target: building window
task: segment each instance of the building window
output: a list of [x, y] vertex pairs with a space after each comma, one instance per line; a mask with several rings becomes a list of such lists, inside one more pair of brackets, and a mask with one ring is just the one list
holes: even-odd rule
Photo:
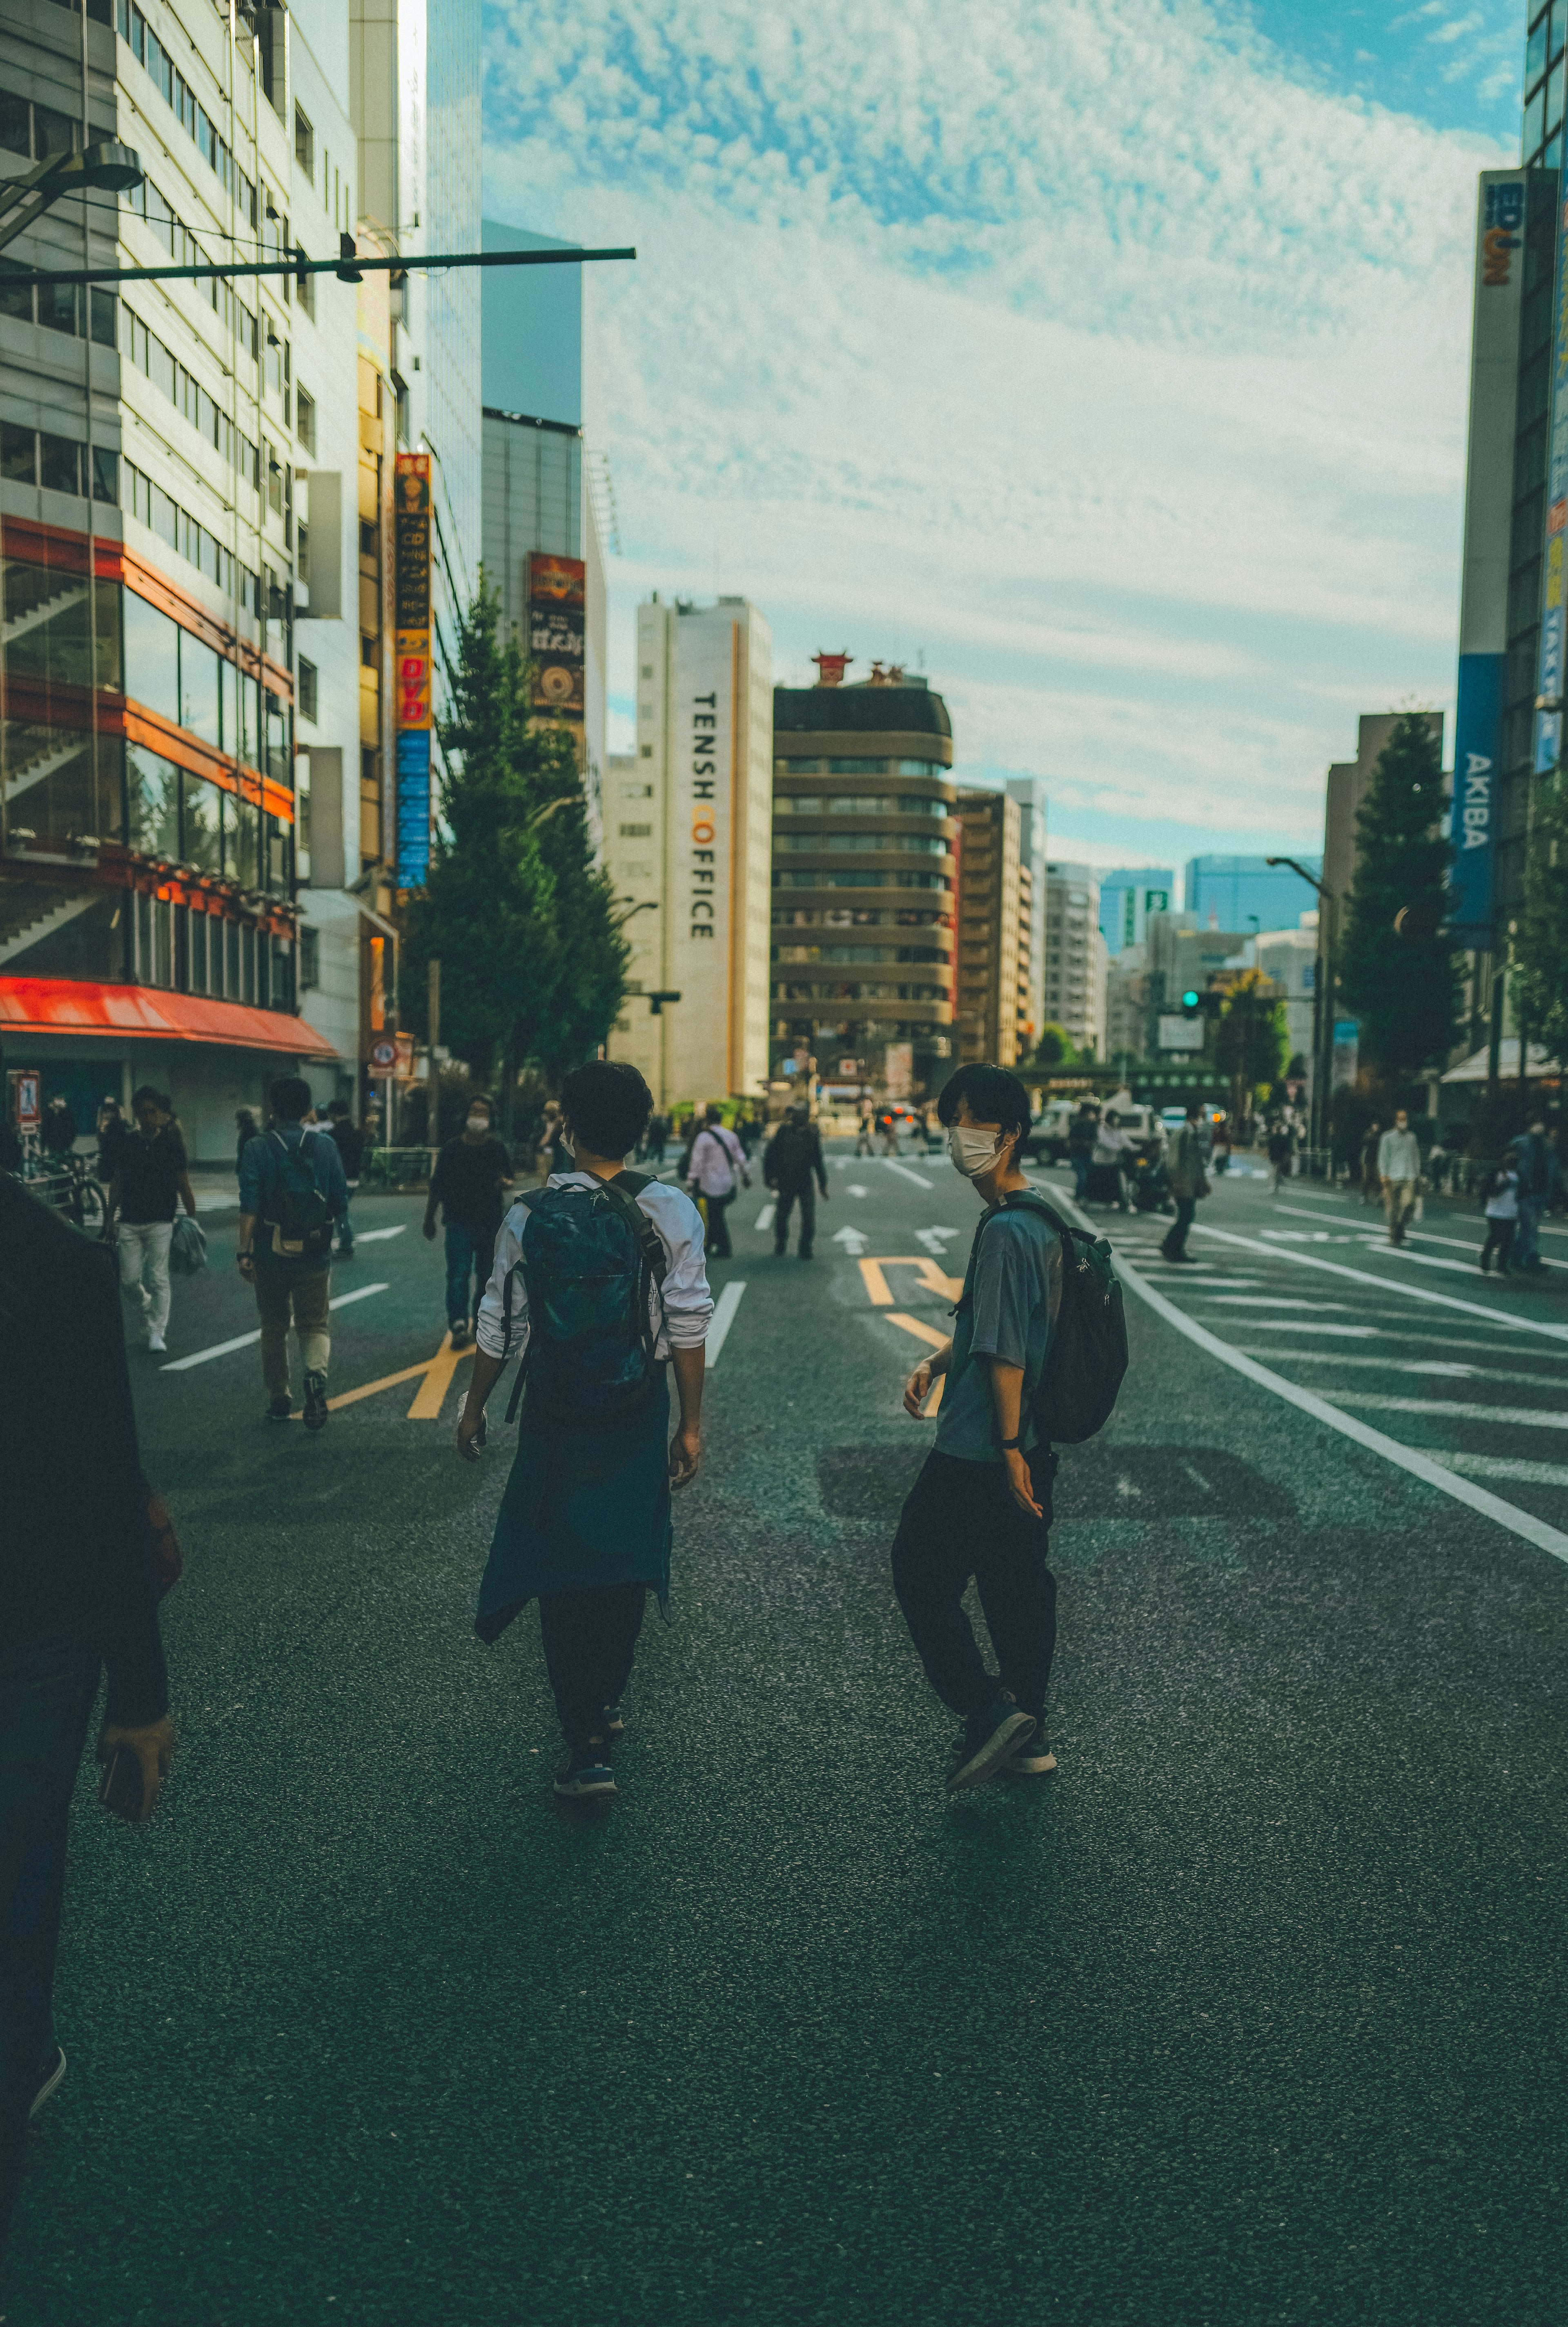
[[313, 456], [316, 452], [316, 410], [315, 400], [302, 386], [297, 388], [295, 423], [297, 435], [302, 445]]
[[651, 836], [653, 829], [651, 823], [621, 823], [619, 827], [619, 836], [622, 838], [640, 838]]
[[299, 983], [302, 989], [317, 987], [320, 983], [320, 931], [311, 924], [302, 924], [299, 932]]
[[313, 182], [313, 132], [310, 120], [296, 104], [294, 114], [294, 159], [297, 167]]
[[318, 717], [318, 667], [302, 655], [298, 662], [298, 708], [301, 716], [313, 722]]
[[649, 744], [643, 744], [640, 748], [640, 756], [646, 759], [653, 756], [653, 747]]

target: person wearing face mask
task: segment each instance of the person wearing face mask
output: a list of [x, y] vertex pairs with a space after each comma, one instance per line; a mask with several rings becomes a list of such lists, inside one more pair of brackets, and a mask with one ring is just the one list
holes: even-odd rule
[[[928, 1419], [927, 1400], [938, 1386], [937, 1440], [902, 1509], [892, 1553], [893, 1580], [906, 1621], [934, 1690], [963, 1724], [947, 1779], [949, 1792], [976, 1786], [1002, 1770], [1021, 1777], [1040, 1777], [1056, 1767], [1044, 1735], [1044, 1702], [1055, 1639], [1055, 1584], [1045, 1564], [1056, 1458], [1030, 1419], [1030, 1406], [1060, 1306], [1062, 1238], [1016, 1163], [1031, 1121], [1028, 1094], [1015, 1076], [994, 1065], [969, 1065], [949, 1079], [938, 1102], [952, 1162], [986, 1207], [971, 1249], [952, 1338], [917, 1367], [905, 1386], [904, 1407], [913, 1419]], [[961, 1603], [971, 1579], [976, 1584], [997, 1670], [987, 1669]]]
[[452, 1348], [465, 1346], [479, 1298], [490, 1276], [496, 1238], [505, 1210], [502, 1192], [513, 1183], [508, 1148], [492, 1134], [492, 1105], [488, 1097], [476, 1093], [470, 1097], [462, 1135], [443, 1145], [431, 1181], [423, 1230], [427, 1240], [435, 1239], [438, 1209], [443, 1216], [447, 1312]]

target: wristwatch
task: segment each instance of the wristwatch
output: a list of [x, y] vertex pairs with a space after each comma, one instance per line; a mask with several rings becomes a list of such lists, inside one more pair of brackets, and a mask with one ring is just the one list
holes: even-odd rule
[[1021, 1441], [1019, 1435], [1015, 1435], [1010, 1438], [1003, 1439], [999, 1442], [1002, 1448], [1005, 1451], [1014, 1451], [1019, 1449]]

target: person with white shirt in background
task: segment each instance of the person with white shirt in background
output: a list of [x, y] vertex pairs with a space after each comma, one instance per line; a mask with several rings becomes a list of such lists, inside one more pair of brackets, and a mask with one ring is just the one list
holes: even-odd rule
[[725, 1214], [737, 1192], [737, 1182], [750, 1188], [751, 1181], [743, 1150], [735, 1134], [726, 1128], [717, 1109], [710, 1107], [692, 1147], [688, 1169], [688, 1191], [704, 1198], [707, 1225], [707, 1251], [714, 1258], [733, 1257]]
[[[705, 1268], [702, 1219], [682, 1190], [626, 1169], [653, 1108], [649, 1088], [629, 1062], [595, 1061], [566, 1077], [561, 1093], [566, 1166], [514, 1204], [501, 1227], [478, 1318], [473, 1373], [456, 1432], [459, 1454], [477, 1462], [485, 1441], [485, 1403], [510, 1355], [518, 1356], [523, 1400], [516, 1457], [500, 1505], [476, 1608], [475, 1632], [493, 1643], [530, 1598], [538, 1598], [545, 1657], [567, 1754], [555, 1779], [555, 1793], [573, 1801], [616, 1795], [611, 1759], [649, 1585], [667, 1605], [672, 1538], [671, 1493], [687, 1488], [699, 1472], [705, 1341], [714, 1307]], [[680, 1414], [671, 1440], [667, 1369], [673, 1365]]]
[[1488, 1230], [1479, 1258], [1480, 1273], [1489, 1274], [1494, 1254], [1499, 1276], [1507, 1276], [1519, 1216], [1519, 1150], [1512, 1145], [1505, 1154], [1498, 1167], [1489, 1179], [1483, 1208]]
[[1131, 1168], [1134, 1149], [1134, 1140], [1121, 1126], [1119, 1117], [1115, 1109], [1108, 1109], [1096, 1129], [1091, 1162], [1094, 1168], [1113, 1170], [1117, 1178], [1120, 1208], [1125, 1211], [1130, 1209], [1125, 1176]]
[[1378, 1144], [1377, 1162], [1391, 1245], [1404, 1244], [1405, 1222], [1415, 1205], [1422, 1170], [1421, 1152], [1416, 1135], [1409, 1127], [1407, 1111], [1400, 1107], [1395, 1114], [1394, 1126], [1383, 1134]]

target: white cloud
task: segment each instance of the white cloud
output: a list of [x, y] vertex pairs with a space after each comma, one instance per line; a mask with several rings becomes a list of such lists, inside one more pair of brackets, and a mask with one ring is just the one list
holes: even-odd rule
[[613, 450], [627, 559], [616, 575], [613, 678], [630, 687], [630, 603], [644, 591], [745, 591], [770, 617], [780, 672], [804, 681], [817, 644], [924, 661], [950, 702], [963, 764], [1033, 771], [1109, 818], [1204, 819], [1228, 832], [1311, 834], [1320, 821], [1322, 766], [1352, 747], [1353, 710], [1451, 684], [1475, 169], [1504, 158], [1486, 145], [1298, 85], [1250, 35], [1220, 30], [1196, 0], [994, 0], [983, 12], [923, 0], [757, 12], [739, 0], [536, 0], [491, 14], [488, 206], [546, 230], [639, 244], [639, 263], [593, 276], [590, 433]]

